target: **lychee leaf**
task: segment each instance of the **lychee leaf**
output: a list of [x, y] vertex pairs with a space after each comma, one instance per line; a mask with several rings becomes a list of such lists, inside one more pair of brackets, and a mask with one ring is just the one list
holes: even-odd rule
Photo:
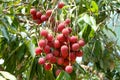
[[27, 44], [28, 49], [34, 59], [35, 56], [35, 43], [34, 45], [30, 39], [26, 44]]

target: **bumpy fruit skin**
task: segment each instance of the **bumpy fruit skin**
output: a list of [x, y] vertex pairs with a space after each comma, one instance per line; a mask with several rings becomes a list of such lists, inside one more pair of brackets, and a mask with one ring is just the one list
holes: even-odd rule
[[61, 31], [65, 28], [65, 24], [64, 23], [60, 23], [57, 28], [58, 32], [63, 32]]
[[40, 55], [42, 53], [42, 49], [39, 47], [38, 46], [35, 50], [36, 55]]
[[32, 15], [36, 15], [36, 11], [37, 13], [36, 9], [32, 8], [34, 9], [30, 9], [30, 14]]
[[40, 19], [42, 15], [42, 14], [39, 10], [36, 14], [37, 18], [39, 18]]
[[37, 16], [36, 15], [32, 15], [32, 19], [35, 20], [37, 20]]
[[54, 38], [53, 38], [52, 34], [48, 34], [47, 39], [49, 41], [53, 41]]
[[74, 62], [76, 58], [76, 54], [73, 52], [72, 51], [69, 55], [70, 59], [70, 61]]
[[73, 45], [72, 43], [72, 50], [74, 51], [78, 51], [80, 46], [79, 45], [78, 43], [74, 43]]
[[63, 65], [65, 66], [69, 65], [69, 60], [65, 59]]
[[78, 40], [77, 36], [71, 36], [69, 39], [70, 42], [73, 43], [77, 42]]
[[62, 71], [59, 69], [55, 71], [57, 72], [55, 73], [57, 77], [60, 73]]
[[53, 41], [48, 41], [47, 44], [48, 45], [51, 47], [53, 47]]
[[79, 57], [83, 56], [83, 51], [81, 50], [77, 52], [76, 51], [76, 56]]
[[39, 47], [44, 48], [46, 45], [46, 41], [44, 40], [40, 40], [38, 43]]
[[47, 30], [41, 30], [40, 33], [41, 36], [47, 37], [48, 35], [48, 34]]
[[53, 57], [53, 55], [54, 54], [50, 53], [46, 55], [46, 60], [50, 61]]
[[60, 9], [64, 7], [65, 3], [64, 5], [64, 2], [59, 2], [58, 5], [59, 10]]
[[41, 24], [43, 22], [39, 19], [36, 20], [37, 24]]
[[62, 33], [64, 36], [68, 36], [69, 34], [69, 29], [68, 28], [64, 28], [62, 31]]
[[45, 58], [39, 58], [38, 63], [41, 64], [45, 64], [45, 60], [46, 62]]
[[51, 49], [50, 51], [50, 46], [46, 45], [43, 50], [45, 50], [43, 51], [47, 54], [50, 53]]
[[53, 53], [54, 56], [58, 57], [59, 55], [59, 51], [58, 50], [54, 50]]
[[73, 69], [73, 67], [69, 65], [65, 67], [65, 71], [68, 73], [72, 73]]
[[59, 40], [55, 40], [54, 43], [54, 48], [60, 48], [60, 44]]
[[62, 52], [61, 54], [63, 58], [67, 58], [68, 56], [68, 52]]
[[49, 17], [51, 16], [52, 12], [52, 10], [47, 10], [46, 12], [46, 16]]
[[55, 62], [56, 64], [57, 60], [55, 56], [54, 56], [50, 59], [50, 63], [54, 64]]
[[47, 16], [46, 15], [42, 15], [41, 18], [42, 21], [46, 21], [47, 20]]
[[64, 61], [65, 60], [61, 57], [59, 57], [57, 61], [58, 66], [59, 65], [62, 65]]
[[68, 46], [64, 45], [62, 46], [61, 47], [61, 53], [64, 53], [62, 54], [66, 53], [65, 54], [68, 53]]
[[85, 45], [85, 41], [82, 39], [78, 41], [78, 42], [80, 46], [84, 46]]
[[57, 36], [57, 40], [60, 40], [58, 41], [62, 42], [66, 41], [64, 35], [62, 34], [58, 34]]
[[44, 66], [45, 70], [47, 70], [47, 71], [51, 69], [51, 64], [47, 63], [45, 63]]
[[68, 17], [65, 21], [65, 24], [68, 24], [66, 25], [70, 24], [70, 19]]

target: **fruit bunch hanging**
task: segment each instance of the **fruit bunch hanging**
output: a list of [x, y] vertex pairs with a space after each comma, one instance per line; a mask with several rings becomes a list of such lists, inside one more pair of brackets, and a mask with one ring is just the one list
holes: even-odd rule
[[[38, 46], [35, 50], [36, 56], [40, 56], [38, 60], [38, 64], [43, 65], [45, 70], [51, 70], [52, 66], [54, 67], [54, 65], [57, 67], [56, 72], [56, 76], [62, 71], [60, 70], [64, 70], [68, 73], [72, 73], [73, 71], [73, 66], [71, 65], [74, 65], [76, 58], [76, 57], [80, 57], [84, 54], [83, 53], [81, 49], [85, 44], [84, 40], [82, 39], [78, 39], [78, 36], [76, 36], [72, 35], [72, 28], [70, 27], [69, 26], [71, 22], [72, 21], [68, 18], [64, 21], [59, 23], [56, 28], [55, 33], [54, 31], [52, 32], [56, 34], [53, 34], [51, 33], [45, 29], [42, 29], [40, 32], [40, 36], [43, 37], [39, 40], [38, 45]], [[31, 16], [32, 14], [32, 19], [36, 21], [39, 25], [40, 24], [45, 21], [46, 21], [50, 18], [52, 14], [52, 10], [47, 10], [45, 15], [44, 15], [40, 12], [35, 9], [31, 9], [30, 12]], [[66, 5], [63, 2], [59, 2], [57, 7], [60, 9]]]

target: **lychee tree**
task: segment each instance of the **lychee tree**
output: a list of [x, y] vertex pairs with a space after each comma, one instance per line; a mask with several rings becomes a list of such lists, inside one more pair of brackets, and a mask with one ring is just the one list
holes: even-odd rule
[[[104, 79], [113, 80], [120, 80], [120, 53], [119, 26], [119, 15], [120, 11], [119, 9], [120, 5], [120, 0], [1, 0], [0, 3], [0, 62], [1, 62], [0, 66], [0, 70], [6, 71], [12, 74], [19, 80], [85, 80], [83, 79], [98, 80]], [[4, 73], [5, 72], [0, 72], [0, 80], [4, 78], [8, 79]], [[83, 59], [79, 62], [78, 58]]]

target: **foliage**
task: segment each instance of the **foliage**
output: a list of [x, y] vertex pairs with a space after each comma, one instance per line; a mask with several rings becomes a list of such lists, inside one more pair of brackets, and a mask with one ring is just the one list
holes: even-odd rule
[[[49, 71], [45, 71], [42, 66], [37, 64], [38, 57], [35, 56], [35, 54], [34, 50], [37, 45], [37, 41], [40, 39], [39, 32], [40, 28], [45, 28], [45, 26], [47, 26], [46, 28], [51, 29], [44, 23], [41, 25], [37, 25], [31, 18], [30, 14], [29, 13], [30, 9], [34, 7], [38, 10], [42, 10], [44, 13], [47, 9], [51, 8], [55, 8], [58, 2], [57, 0], [1, 0], [0, 3], [0, 58], [4, 59], [4, 64], [0, 65], [0, 67], [4, 70], [9, 72], [17, 77], [17, 79], [28, 80], [51, 80], [62, 80], [60, 79], [69, 80], [81, 79], [85, 80], [90, 78], [94, 80], [99, 80], [97, 74], [92, 73], [88, 71], [87, 71], [82, 67], [80, 65], [82, 64], [89, 66], [89, 64], [92, 64], [92, 68], [98, 73], [100, 72], [104, 73], [103, 79], [104, 78], [106, 78], [112, 80], [119, 80], [120, 76], [120, 46], [117, 41], [120, 41], [115, 38], [118, 37], [118, 39], [120, 35], [117, 35], [114, 29], [115, 28], [114, 21], [112, 23], [111, 19], [111, 16], [117, 15], [119, 17], [120, 10], [119, 9], [120, 5], [120, 1], [118, 0], [62, 0], [64, 1], [66, 5], [61, 9], [63, 10], [58, 10], [58, 14], [56, 11], [55, 17], [56, 15], [55, 19], [63, 21], [67, 17], [71, 19], [71, 26], [73, 30], [73, 34], [78, 35], [86, 41], [86, 45], [82, 48], [84, 52], [84, 57], [83, 55], [82, 63], [79, 65], [79, 64], [74, 65], [75, 69], [73, 73], [71, 74], [70, 75], [63, 71], [57, 78], [54, 73], [54, 69]], [[113, 20], [115, 18], [113, 17], [112, 17]], [[109, 21], [111, 21], [110, 25]], [[117, 18], [116, 21], [118, 20]], [[115, 23], [118, 24], [120, 23]], [[114, 39], [112, 38], [115, 37]]]

